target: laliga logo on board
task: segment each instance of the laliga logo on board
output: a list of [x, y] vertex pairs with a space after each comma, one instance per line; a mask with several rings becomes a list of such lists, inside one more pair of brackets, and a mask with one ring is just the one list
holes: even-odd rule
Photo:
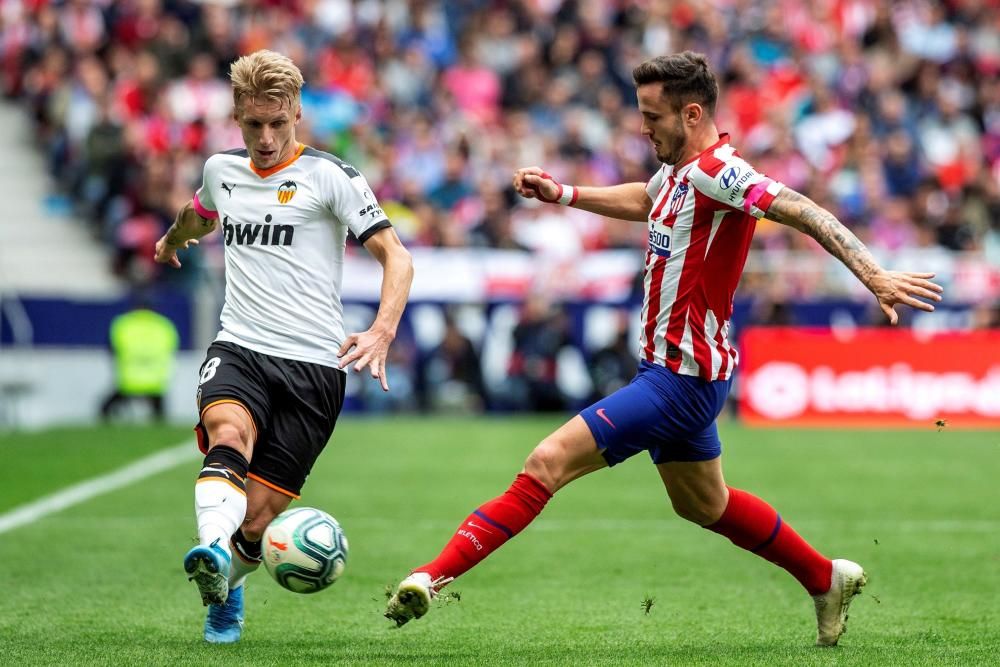
[[809, 412], [833, 414], [848, 413], [900, 414], [912, 420], [925, 419], [941, 413], [963, 413], [985, 417], [1000, 417], [1000, 365], [992, 366], [980, 377], [968, 372], [940, 372], [916, 370], [904, 363], [842, 371], [825, 366], [808, 369], [794, 362], [772, 361], [760, 366], [747, 380], [747, 399], [751, 408], [766, 418], [778, 420], [794, 418]]
[[784, 362], [770, 362], [758, 369], [749, 379], [748, 397], [753, 408], [767, 417], [773, 419], [787, 419], [801, 415], [809, 407], [809, 382], [805, 370], [797, 364]]
[[278, 200], [281, 204], [286, 204], [293, 198], [297, 190], [297, 184], [293, 181], [289, 180], [284, 182], [279, 186], [277, 194]]

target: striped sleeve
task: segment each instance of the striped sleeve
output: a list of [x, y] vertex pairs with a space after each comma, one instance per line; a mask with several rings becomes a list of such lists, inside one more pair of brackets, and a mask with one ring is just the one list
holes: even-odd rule
[[711, 155], [704, 157], [690, 172], [689, 179], [692, 184], [699, 192], [724, 205], [743, 212], [758, 219], [765, 215], [774, 198], [780, 191], [784, 185], [756, 171], [751, 165], [733, 152], [729, 156]]
[[659, 193], [665, 178], [665, 167], [661, 167], [649, 180], [646, 185], [646, 192], [651, 201], [655, 202], [656, 198]]

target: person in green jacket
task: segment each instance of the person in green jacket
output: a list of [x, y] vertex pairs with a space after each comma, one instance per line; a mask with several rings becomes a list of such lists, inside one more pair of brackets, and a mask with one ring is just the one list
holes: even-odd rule
[[178, 332], [171, 320], [145, 307], [139, 307], [114, 318], [110, 328], [110, 342], [115, 361], [116, 389], [102, 404], [101, 415], [104, 420], [108, 420], [117, 413], [121, 405], [140, 399], [148, 402], [156, 419], [161, 422], [164, 417], [164, 398], [173, 374], [175, 356], [179, 341]]

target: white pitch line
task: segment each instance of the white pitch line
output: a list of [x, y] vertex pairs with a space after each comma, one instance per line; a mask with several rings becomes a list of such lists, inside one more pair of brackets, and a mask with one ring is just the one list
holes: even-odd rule
[[100, 495], [114, 491], [201, 456], [195, 444], [189, 441], [141, 459], [109, 473], [74, 485], [16, 508], [0, 515], [0, 534], [4, 533]]

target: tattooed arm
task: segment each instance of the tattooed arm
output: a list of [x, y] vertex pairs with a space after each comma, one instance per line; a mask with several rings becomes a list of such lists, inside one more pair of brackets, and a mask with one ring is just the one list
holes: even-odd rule
[[174, 222], [161, 239], [155, 245], [155, 261], [162, 263], [167, 263], [178, 269], [181, 265], [176, 253], [178, 249], [186, 249], [193, 245], [197, 245], [199, 239], [215, 229], [217, 221], [204, 218], [194, 210], [193, 202], [189, 201], [178, 213]]
[[898, 320], [895, 305], [902, 304], [925, 311], [934, 311], [934, 306], [915, 297], [940, 302], [942, 287], [927, 280], [934, 277], [934, 273], [915, 273], [884, 270], [876, 261], [864, 244], [832, 214], [809, 199], [786, 186], [780, 191], [771, 204], [766, 214], [768, 218], [792, 227], [814, 238], [832, 255], [848, 267], [875, 296], [882, 310], [894, 326]]

